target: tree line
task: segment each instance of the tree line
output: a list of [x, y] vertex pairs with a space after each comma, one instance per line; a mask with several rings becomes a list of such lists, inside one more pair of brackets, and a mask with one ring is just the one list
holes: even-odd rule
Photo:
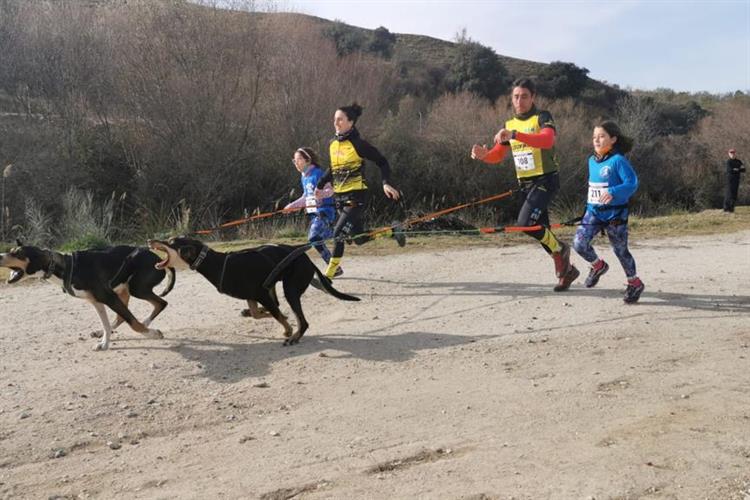
[[[2, 241], [20, 234], [41, 244], [72, 245], [141, 239], [160, 232], [186, 231], [277, 208], [299, 194], [299, 178], [290, 161], [294, 149], [310, 145], [327, 158], [334, 109], [357, 100], [366, 110], [357, 127], [391, 160], [395, 185], [405, 192], [406, 202], [398, 207], [387, 203], [375, 189], [371, 207], [375, 221], [399, 218], [507, 190], [515, 184], [512, 166], [487, 166], [468, 159], [471, 143], [488, 143], [511, 111], [507, 97], [513, 77], [535, 76], [540, 89], [540, 103], [556, 118], [562, 187], [557, 208], [563, 214], [582, 209], [592, 122], [601, 115], [616, 118], [637, 143], [631, 157], [643, 183], [635, 202], [635, 212], [653, 214], [677, 208], [696, 209], [720, 206], [721, 166], [726, 149], [748, 150], [748, 140], [741, 131], [750, 129], [750, 103], [746, 95], [687, 95], [664, 90], [646, 93], [626, 91], [588, 79], [587, 70], [563, 61], [539, 66], [534, 74], [516, 75], [495, 52], [460, 33], [455, 43], [439, 45], [440, 57], [426, 57], [385, 28], [369, 31], [291, 13], [254, 11], [252, 3], [244, 2], [245, 10], [229, 10], [178, 0], [73, 2], [0, 0], [0, 159], [5, 167], [2, 180]], [[503, 203], [465, 214], [476, 223], [509, 218], [516, 207]], [[376, 168], [367, 169], [371, 185], [379, 185]]]

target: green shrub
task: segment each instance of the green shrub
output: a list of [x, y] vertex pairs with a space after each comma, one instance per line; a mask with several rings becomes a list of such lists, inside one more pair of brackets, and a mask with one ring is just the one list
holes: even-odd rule
[[467, 38], [463, 38], [457, 43], [454, 50], [454, 56], [449, 69], [449, 79], [452, 90], [456, 92], [468, 91], [484, 97], [493, 102], [501, 95], [505, 93], [510, 82], [510, 78], [506, 69], [495, 52], [490, 48], [482, 45]]
[[101, 249], [111, 246], [111, 242], [103, 238], [97, 234], [84, 234], [72, 240], [67, 241], [60, 246], [60, 251], [65, 252], [70, 252], [82, 250]]

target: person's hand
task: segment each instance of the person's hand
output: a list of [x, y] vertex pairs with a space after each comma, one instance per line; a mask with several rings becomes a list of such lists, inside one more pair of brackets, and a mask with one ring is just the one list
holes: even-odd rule
[[395, 201], [398, 201], [401, 193], [395, 188], [388, 184], [383, 184], [383, 189], [386, 196], [387, 197]]
[[495, 135], [494, 140], [495, 143], [504, 143], [510, 141], [512, 137], [512, 131], [505, 128], [503, 128]]
[[488, 155], [489, 151], [486, 145], [481, 146], [474, 144], [471, 150], [471, 159], [482, 160]]
[[603, 204], [608, 204], [612, 201], [613, 197], [608, 191], [605, 191], [601, 196], [600, 194], [599, 202]]

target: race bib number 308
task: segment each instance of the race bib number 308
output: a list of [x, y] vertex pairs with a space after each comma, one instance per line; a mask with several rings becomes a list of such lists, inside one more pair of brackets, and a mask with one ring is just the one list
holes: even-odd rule
[[526, 152], [514, 152], [513, 155], [515, 165], [517, 170], [522, 171], [529, 171], [535, 169], [535, 163], [533, 153], [534, 152], [528, 151]]

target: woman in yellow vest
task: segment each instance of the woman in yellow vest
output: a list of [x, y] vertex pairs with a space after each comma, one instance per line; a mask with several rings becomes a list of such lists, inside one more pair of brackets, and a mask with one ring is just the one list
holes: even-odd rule
[[541, 226], [541, 228], [524, 232], [539, 241], [542, 246], [553, 258], [558, 282], [553, 290], [558, 291], [567, 290], [580, 273], [570, 262], [570, 247], [556, 237], [549, 228], [548, 206], [559, 189], [558, 166], [554, 151], [555, 128], [551, 113], [539, 110], [534, 106], [535, 86], [532, 80], [525, 78], [514, 81], [511, 98], [515, 114], [495, 136], [495, 146], [491, 149], [475, 144], [471, 151], [471, 157], [490, 164], [500, 163], [510, 149], [512, 155], [521, 192], [525, 195], [525, 200], [517, 219], [517, 226]]
[[[356, 103], [336, 109], [334, 117], [334, 126], [336, 134], [330, 145], [330, 168], [316, 185], [321, 191], [328, 182], [332, 182], [338, 216], [334, 230], [334, 250], [325, 273], [327, 277], [333, 278], [344, 254], [344, 241], [352, 239], [358, 246], [372, 240], [373, 236], [365, 233], [363, 216], [367, 201], [368, 191], [364, 175], [364, 160], [371, 160], [379, 167], [385, 196], [397, 202], [400, 197], [400, 192], [390, 184], [390, 167], [386, 158], [372, 145], [360, 137], [359, 133], [355, 126], [357, 120], [362, 113], [362, 107]], [[399, 228], [395, 227], [377, 234], [377, 236], [393, 237], [401, 247], [405, 245], [405, 235]]]

